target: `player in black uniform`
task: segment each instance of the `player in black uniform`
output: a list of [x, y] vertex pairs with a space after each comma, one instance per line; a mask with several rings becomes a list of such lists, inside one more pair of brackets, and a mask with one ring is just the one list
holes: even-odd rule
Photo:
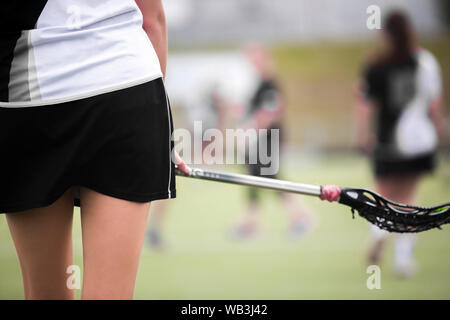
[[[166, 65], [167, 39], [162, 0], [80, 0], [76, 1], [54, 0], [33, 0], [25, 4], [15, 1], [3, 2], [0, 12], [0, 187], [0, 213], [5, 213], [22, 272], [25, 299], [74, 299], [74, 289], [69, 280], [78, 277], [79, 273], [67, 274], [73, 271], [72, 231], [75, 188], [80, 188], [80, 209], [83, 249], [82, 299], [131, 299], [133, 295], [150, 201], [175, 198], [175, 168], [172, 159], [172, 118], [163, 80]], [[181, 162], [179, 168], [188, 174], [187, 166]]]
[[[411, 25], [403, 13], [395, 11], [387, 17], [382, 33], [384, 44], [383, 51], [365, 66], [358, 104], [358, 138], [360, 147], [370, 153], [374, 172], [376, 188], [379, 193], [388, 198], [401, 203], [414, 203], [416, 191], [423, 175], [433, 171], [435, 164], [435, 156], [439, 130], [442, 126], [442, 118], [440, 114], [441, 78], [438, 63], [429, 52], [416, 46]], [[395, 244], [394, 267], [397, 274], [401, 276], [410, 276], [414, 270], [413, 250], [415, 239], [413, 235], [397, 235]], [[372, 235], [373, 239], [369, 252], [369, 264], [378, 264], [388, 234], [372, 225]], [[373, 121], [375, 129], [375, 136], [371, 137], [370, 128]]]
[[[251, 100], [246, 118], [244, 121], [246, 128], [267, 129], [267, 138], [259, 136], [258, 140], [262, 138], [267, 139], [267, 154], [274, 161], [278, 161], [278, 156], [272, 154], [271, 146], [273, 137], [272, 130], [278, 130], [279, 134], [279, 144], [281, 149], [283, 138], [282, 120], [284, 105], [282, 94], [275, 78], [273, 63], [271, 57], [265, 49], [259, 45], [255, 44], [246, 47], [244, 51], [259, 76], [260, 82]], [[296, 197], [289, 194], [279, 193], [284, 207], [289, 217], [290, 222], [289, 233], [292, 238], [297, 238], [312, 229], [315, 220], [313, 215], [301, 205]], [[239, 239], [250, 238], [258, 233], [260, 212], [260, 191], [255, 188], [249, 188], [249, 201], [247, 210], [242, 220], [238, 223], [234, 229], [234, 236]], [[247, 150], [246, 161], [246, 165], [248, 172], [252, 175], [273, 178], [277, 178], [277, 174], [267, 175], [262, 175], [262, 169], [270, 167], [272, 163], [264, 164], [261, 160], [258, 153], [257, 160], [255, 164], [250, 163], [249, 154]], [[259, 141], [254, 142], [259, 145]]]

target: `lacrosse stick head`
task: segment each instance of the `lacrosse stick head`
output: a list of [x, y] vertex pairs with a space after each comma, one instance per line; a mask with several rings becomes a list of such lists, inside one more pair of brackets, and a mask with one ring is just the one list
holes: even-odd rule
[[382, 229], [390, 232], [405, 233], [412, 233], [424, 231], [434, 228], [439, 228], [445, 224], [450, 223], [450, 203], [445, 204], [433, 207], [420, 207], [396, 203], [385, 198], [372, 191], [363, 189], [341, 189], [339, 202], [352, 208], [352, 211], [356, 210], [360, 216]]

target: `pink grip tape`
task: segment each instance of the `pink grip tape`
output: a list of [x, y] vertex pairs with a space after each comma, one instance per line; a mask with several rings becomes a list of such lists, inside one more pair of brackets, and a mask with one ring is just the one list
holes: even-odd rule
[[333, 185], [324, 185], [326, 186], [321, 186], [321, 192], [320, 199], [322, 200], [326, 200], [330, 202], [334, 202], [339, 200], [339, 197], [341, 192], [340, 187]]

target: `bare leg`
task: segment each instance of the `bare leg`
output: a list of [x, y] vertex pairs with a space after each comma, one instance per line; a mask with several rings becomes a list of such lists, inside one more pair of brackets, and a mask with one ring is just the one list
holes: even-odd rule
[[315, 214], [304, 206], [297, 196], [289, 193], [283, 193], [282, 196], [282, 202], [289, 219], [290, 227], [289, 233], [292, 238], [297, 238], [304, 235], [306, 232], [310, 232], [315, 227], [316, 223], [316, 218]]
[[238, 240], [242, 240], [247, 239], [254, 238], [257, 234], [259, 230], [259, 226], [261, 213], [260, 207], [258, 201], [253, 199], [249, 201], [249, 202], [246, 208], [243, 216], [234, 227], [232, 232], [233, 237]]
[[73, 263], [72, 250], [73, 189], [69, 189], [63, 196], [50, 206], [6, 215], [9, 228], [17, 251], [22, 273], [25, 297], [27, 299], [74, 299], [74, 292], [66, 286], [68, 275], [65, 270]]
[[[289, 220], [290, 229], [289, 230], [289, 236], [294, 239], [298, 238], [314, 228], [316, 222], [314, 214], [302, 205], [295, 195], [284, 193], [281, 196], [281, 200]], [[235, 237], [241, 239], [254, 237], [257, 233], [259, 228], [259, 222], [261, 215], [261, 211], [258, 199], [254, 196], [252, 196], [247, 207], [243, 217], [242, 218], [235, 227], [234, 232]]]
[[[402, 203], [414, 203], [415, 199], [415, 195], [420, 177], [416, 175], [392, 175], [394, 176], [384, 177], [376, 180], [376, 189], [378, 193], [391, 200]], [[369, 249], [368, 264], [379, 264], [381, 260], [381, 257], [385, 243], [390, 233], [372, 227], [372, 241]], [[411, 236], [405, 236], [409, 238]]]
[[[405, 278], [413, 276], [416, 271], [416, 265], [413, 254], [416, 241], [416, 234], [404, 234], [395, 234], [394, 253], [394, 269], [397, 276]], [[401, 181], [402, 185], [399, 186], [401, 190], [396, 201], [404, 203], [415, 204], [416, 200], [416, 195], [418, 187], [420, 181], [420, 177], [416, 175], [411, 176], [405, 176]]]
[[258, 234], [261, 216], [259, 193], [260, 191], [256, 188], [252, 187], [248, 189], [248, 197], [249, 195], [248, 203], [242, 216], [232, 229], [232, 237], [237, 240], [245, 240], [254, 238]]
[[[368, 253], [368, 265], [378, 265], [381, 263], [382, 255], [384, 248], [389, 237], [389, 232], [380, 229], [373, 224], [371, 227], [371, 238]], [[395, 196], [395, 187], [397, 178], [394, 176], [386, 176], [388, 177], [377, 178], [375, 182], [375, 186], [376, 192], [385, 197], [389, 199], [393, 200], [392, 197]]]
[[379, 229], [376, 225], [371, 225], [370, 234], [371, 232], [371, 238], [368, 253], [367, 261], [369, 265], [380, 265], [382, 258], [383, 251], [388, 238], [389, 238], [389, 234], [387, 231]]
[[140, 256], [145, 235], [146, 222], [150, 203], [136, 203], [110, 197], [82, 187], [81, 192], [81, 213], [84, 265], [84, 273], [82, 295], [82, 299], [132, 299], [134, 291]]

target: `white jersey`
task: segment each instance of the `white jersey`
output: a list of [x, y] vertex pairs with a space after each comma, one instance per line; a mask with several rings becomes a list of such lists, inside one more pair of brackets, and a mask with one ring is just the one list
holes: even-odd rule
[[30, 7], [17, 1], [13, 4], [6, 4], [0, 17], [9, 20], [5, 30], [0, 30], [0, 34], [6, 46], [0, 57], [0, 107], [29, 107], [67, 102], [121, 89], [163, 77], [156, 53], [148, 37], [142, 27], [143, 17], [134, 0], [34, 0]]
[[387, 63], [375, 64], [368, 67], [365, 74], [365, 93], [366, 97], [376, 102], [378, 112], [377, 129], [377, 145], [375, 149], [375, 157], [384, 161], [389, 161], [409, 159], [435, 153], [438, 141], [437, 132], [430, 115], [430, 105], [440, 98], [442, 90], [441, 72], [438, 62], [428, 50], [418, 49], [404, 60]]
[[395, 132], [395, 140], [397, 148], [403, 156], [412, 157], [432, 152], [436, 149], [438, 142], [438, 135], [429, 113], [430, 103], [439, 99], [442, 93], [442, 84], [440, 67], [436, 59], [429, 51], [422, 49], [417, 52], [417, 68], [413, 82], [414, 80], [415, 93], [406, 106], [398, 120]]

